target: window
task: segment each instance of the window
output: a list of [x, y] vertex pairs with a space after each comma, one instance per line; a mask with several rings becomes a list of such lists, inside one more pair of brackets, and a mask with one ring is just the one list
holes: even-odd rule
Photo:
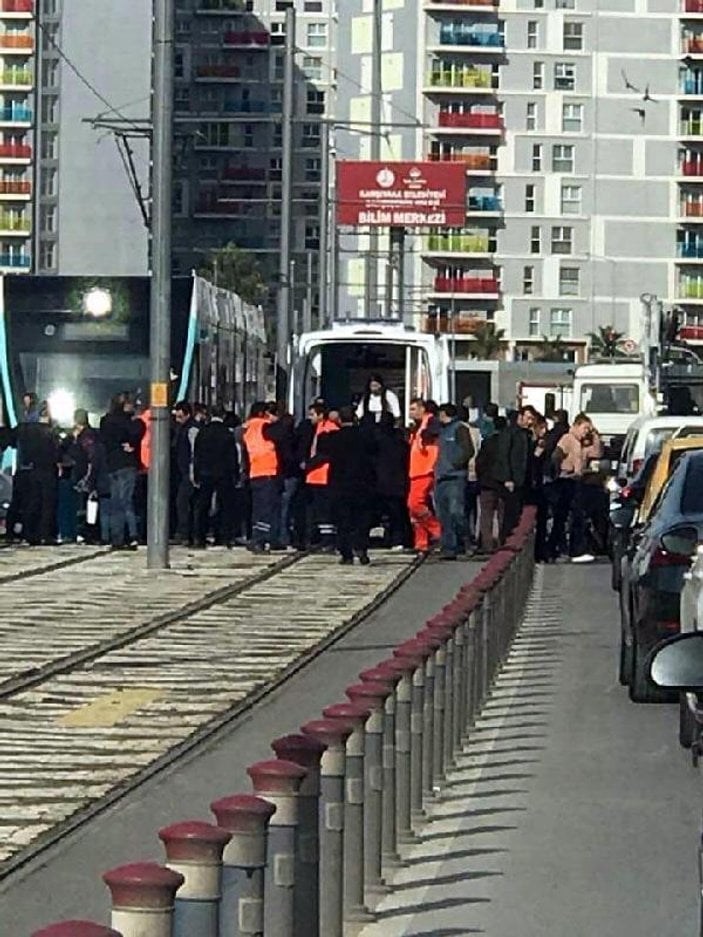
[[563, 132], [572, 132], [581, 133], [583, 126], [583, 105], [575, 103], [564, 103], [562, 106], [562, 128]]
[[523, 268], [522, 287], [522, 291], [523, 295], [531, 295], [534, 290], [534, 266], [526, 266]]
[[316, 147], [320, 145], [320, 124], [304, 123], [302, 133], [302, 147]]
[[306, 114], [324, 114], [325, 108], [325, 92], [313, 88], [307, 88]]
[[55, 205], [42, 205], [40, 211], [40, 229], [43, 234], [54, 234], [56, 231], [56, 221], [57, 211]]
[[244, 147], [249, 148], [254, 147], [254, 128], [252, 124], [245, 124], [243, 127], [243, 143]]
[[45, 124], [53, 124], [57, 122], [58, 114], [58, 96], [51, 94], [53, 95], [43, 95], [41, 99], [41, 121]]
[[525, 213], [533, 213], [535, 210], [535, 184], [526, 184], [525, 189]]
[[41, 157], [45, 160], [56, 160], [58, 157], [58, 134], [49, 132], [50, 133], [43, 133], [41, 137]]
[[174, 89], [174, 106], [176, 110], [182, 111], [186, 111], [190, 109], [190, 89], [187, 87], [178, 87]]
[[185, 76], [184, 53], [183, 49], [177, 48], [174, 53], [174, 79], [183, 79]]
[[199, 135], [196, 139], [196, 144], [218, 147], [225, 147], [229, 145], [229, 126], [225, 123], [206, 123], [200, 125]]
[[559, 295], [572, 297], [579, 295], [580, 276], [580, 271], [578, 267], [561, 267], [559, 271]]
[[571, 254], [573, 247], [573, 229], [568, 226], [553, 226], [551, 230], [551, 251], [555, 254]]
[[574, 172], [574, 145], [554, 144], [552, 150], [552, 172]]
[[563, 47], [565, 51], [569, 51], [573, 50], [578, 51], [583, 49], [583, 23], [565, 21], [563, 25]]
[[327, 23], [308, 23], [306, 32], [307, 40], [307, 46], [312, 47], [323, 48], [327, 46]]
[[531, 307], [529, 310], [528, 331], [529, 337], [536, 337], [540, 335], [540, 324], [541, 312], [539, 307]]
[[279, 123], [274, 125], [273, 130], [272, 145], [274, 149], [281, 148], [283, 144], [282, 129], [282, 125]]
[[303, 56], [303, 71], [308, 78], [314, 80], [322, 80], [323, 63], [322, 58], [315, 56]]
[[42, 27], [42, 51], [47, 52], [52, 52], [55, 50], [58, 36], [58, 23], [45, 23]]
[[567, 338], [571, 336], [572, 324], [572, 309], [562, 307], [550, 309], [550, 338], [556, 338], [558, 337]]
[[561, 214], [581, 214], [581, 204], [582, 194], [581, 185], [565, 184], [561, 188]]
[[555, 9], [575, 9], [575, 0], [555, 0]]
[[[273, 66], [273, 81], [282, 81], [284, 77], [285, 65], [285, 56], [281, 53], [276, 53], [274, 57]], [[277, 25], [276, 23], [271, 25]]]
[[537, 107], [536, 102], [527, 102], [526, 107], [525, 126], [527, 131], [533, 131], [536, 129]]
[[532, 172], [540, 172], [542, 168], [542, 144], [534, 144], [532, 148]]
[[556, 62], [554, 68], [554, 84], [555, 90], [574, 90], [575, 86], [575, 65], [571, 63]]
[[305, 163], [305, 180], [309, 182], [315, 182], [320, 181], [321, 175], [322, 162], [320, 158], [314, 157], [316, 158], [306, 158]]
[[544, 0], [533, 0], [533, 7], [536, 9], [543, 9], [544, 7]]
[[43, 0], [42, 7], [42, 14], [47, 17], [52, 17], [58, 15], [59, 0]]
[[53, 269], [56, 265], [56, 243], [49, 241], [43, 241], [40, 246], [40, 266], [44, 269]]
[[51, 197], [56, 195], [57, 185], [57, 171], [54, 169], [44, 169], [41, 173], [40, 191], [42, 196]]
[[318, 250], [319, 246], [320, 230], [319, 225], [315, 224], [306, 224], [305, 229], [305, 250]]
[[323, 7], [322, 0], [305, 0], [304, 7], [304, 12], [311, 13], [323, 13]]
[[42, 73], [42, 87], [46, 89], [55, 89], [58, 85], [59, 63], [54, 59], [44, 59]]
[[538, 45], [538, 27], [539, 25], [537, 21], [527, 21], [527, 49], [536, 49]]
[[539, 254], [541, 251], [541, 230], [539, 226], [532, 226], [530, 236], [530, 253], [535, 254]]
[[532, 86], [534, 90], [542, 90], [544, 86], [544, 63], [540, 62], [533, 62], [533, 77]]
[[276, 0], [275, 7], [276, 12], [285, 12], [285, 10], [294, 6], [293, 0]]
[[272, 113], [281, 113], [282, 109], [283, 93], [283, 89], [280, 87], [271, 86], [270, 91], [270, 105]]

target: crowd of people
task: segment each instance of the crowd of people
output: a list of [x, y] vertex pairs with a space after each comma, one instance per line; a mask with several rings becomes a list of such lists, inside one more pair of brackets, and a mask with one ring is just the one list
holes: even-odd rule
[[[172, 542], [200, 549], [213, 545], [242, 546], [254, 552], [314, 549], [339, 555], [341, 564], [369, 563], [370, 532], [378, 531], [386, 548], [436, 555], [441, 560], [494, 552], [511, 532], [527, 502], [537, 505], [536, 560], [546, 563], [565, 556], [579, 562], [591, 561], [607, 522], [607, 498], [599, 465], [603, 447], [589, 418], [581, 413], [570, 426], [565, 411], [558, 411], [550, 422], [529, 405], [505, 417], [492, 402], [473, 415], [465, 407], [415, 398], [409, 404], [410, 426], [402, 426], [399, 398], [374, 375], [356, 405], [332, 409], [318, 398], [299, 424], [276, 402], [255, 402], [245, 420], [219, 407], [180, 401], [172, 408]], [[22, 421], [13, 429], [1, 430], [0, 447], [13, 446], [17, 452], [12, 501], [6, 519], [6, 539], [41, 544], [83, 541], [108, 544], [114, 549], [136, 549], [145, 539], [151, 436], [149, 411], [128, 393], [117, 394], [97, 427], [91, 427], [86, 410], [76, 410], [71, 431], [60, 431], [53, 425], [48, 405], [26, 394]]]

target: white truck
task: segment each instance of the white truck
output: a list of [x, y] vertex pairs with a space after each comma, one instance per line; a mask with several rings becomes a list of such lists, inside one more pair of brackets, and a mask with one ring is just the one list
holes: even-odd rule
[[590, 364], [577, 367], [574, 376], [573, 396], [570, 415], [572, 419], [580, 412], [588, 413], [605, 442], [611, 442], [617, 437], [624, 437], [631, 423], [638, 417], [656, 415], [658, 408], [656, 395], [651, 386], [650, 373], [644, 363], [614, 363]]

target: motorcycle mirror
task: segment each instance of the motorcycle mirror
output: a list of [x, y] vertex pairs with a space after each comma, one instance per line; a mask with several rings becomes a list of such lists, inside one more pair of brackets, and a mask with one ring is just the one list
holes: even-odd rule
[[688, 556], [693, 555], [696, 551], [699, 540], [698, 529], [691, 527], [684, 527], [664, 534], [661, 538], [662, 547], [669, 553], [681, 556]]
[[682, 691], [699, 692], [703, 691], [703, 632], [691, 632], [668, 639], [654, 648], [647, 659], [645, 669], [649, 679], [655, 685], [662, 688]]

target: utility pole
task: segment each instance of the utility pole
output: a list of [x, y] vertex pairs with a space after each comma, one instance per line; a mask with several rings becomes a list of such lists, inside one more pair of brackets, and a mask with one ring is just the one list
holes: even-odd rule
[[293, 135], [295, 102], [294, 97], [295, 31], [295, 8], [287, 7], [285, 14], [285, 50], [282, 113], [282, 188], [279, 269], [279, 288], [277, 298], [277, 359], [276, 392], [278, 400], [285, 399], [287, 387], [287, 358], [290, 333], [292, 291], [290, 281], [291, 259], [293, 183]]
[[[371, 120], [370, 143], [370, 160], [379, 162], [381, 158], [382, 81], [382, 0], [373, 0], [372, 47], [371, 98], [370, 114]], [[370, 231], [366, 270], [366, 318], [373, 318], [373, 313], [378, 303], [379, 232], [377, 228], [372, 226]]]
[[328, 279], [331, 265], [329, 256], [330, 208], [330, 164], [331, 160], [330, 145], [330, 126], [325, 114], [321, 128], [321, 175], [320, 179], [319, 258], [318, 267], [319, 307], [318, 320], [323, 322], [328, 313]]
[[303, 306], [302, 331], [306, 332], [312, 329], [313, 286], [313, 253], [308, 251], [307, 255], [306, 284], [306, 291]]
[[152, 165], [150, 334], [151, 387], [150, 392], [151, 428], [151, 461], [148, 494], [147, 549], [147, 568], [152, 569], [167, 569], [169, 564], [170, 421], [169, 404], [170, 372], [172, 189], [173, 95], [174, 67], [174, 0], [153, 0], [153, 54], [152, 122], [153, 128]]

